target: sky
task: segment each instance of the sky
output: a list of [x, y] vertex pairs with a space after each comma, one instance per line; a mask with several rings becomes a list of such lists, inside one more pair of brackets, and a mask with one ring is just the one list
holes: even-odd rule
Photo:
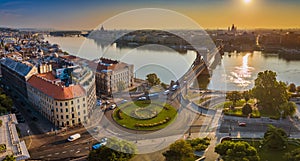
[[[126, 12], [143, 8], [157, 8], [170, 10], [183, 15], [203, 28], [217, 29], [226, 28], [234, 24], [240, 28], [246, 29], [257, 28], [300, 28], [300, 0], [91, 0], [87, 1], [79, 0], [54, 0], [50, 1], [42, 0], [18, 0], [14, 1], [4, 0], [0, 0], [0, 26], [4, 27], [25, 28], [48, 28], [68, 30], [87, 29], [94, 29], [100, 24], [112, 19], [115, 16]], [[142, 12], [133, 12], [136, 19], [139, 19], [141, 25], [149, 23], [152, 19], [157, 20], [154, 22], [163, 26], [168, 22], [168, 26], [175, 25], [181, 23], [185, 23], [185, 21], [179, 22], [177, 16], [170, 16], [168, 20], [160, 19], [163, 16], [156, 13], [150, 18], [143, 17]], [[125, 21], [130, 21], [130, 18], [115, 19], [115, 23], [107, 28], [116, 29], [124, 27]], [[126, 24], [128, 29], [132, 26]]]

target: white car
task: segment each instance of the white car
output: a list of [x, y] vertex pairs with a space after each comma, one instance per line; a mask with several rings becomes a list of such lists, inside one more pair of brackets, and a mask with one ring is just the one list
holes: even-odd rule
[[81, 136], [81, 135], [77, 133], [78, 134], [71, 135], [67, 140], [70, 142], [74, 141], [80, 138]]
[[163, 94], [165, 95], [168, 95], [170, 91], [171, 90], [166, 90], [166, 92], [165, 90]]
[[148, 99], [145, 97], [139, 97], [138, 100], [142, 101]]
[[112, 110], [116, 108], [116, 104], [114, 104], [110, 106], [111, 111]]

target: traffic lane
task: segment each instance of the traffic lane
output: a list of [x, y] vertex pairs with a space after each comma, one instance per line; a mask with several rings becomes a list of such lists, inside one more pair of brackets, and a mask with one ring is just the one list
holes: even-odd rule
[[68, 142], [66, 141], [67, 137], [64, 137], [64, 138], [45, 145], [30, 151], [31, 155], [31, 158], [36, 159], [55, 159], [60, 158], [58, 159], [65, 158], [75, 157], [86, 155], [88, 154], [90, 149], [93, 144], [97, 142], [94, 138], [89, 135], [85, 135], [83, 134], [81, 138], [72, 142]]
[[223, 120], [220, 126], [219, 131], [221, 133], [229, 133], [230, 126], [232, 128], [231, 132], [266, 132], [266, 129], [267, 131], [269, 125], [274, 125], [272, 126], [278, 127], [283, 129], [288, 133], [296, 133], [300, 132], [291, 122], [285, 122], [279, 123], [274, 121], [272, 122], [268, 121], [260, 122], [252, 122], [250, 118], [250, 121], [245, 121], [246, 125], [247, 126], [239, 126], [238, 123], [240, 122], [236, 121], [228, 120]]

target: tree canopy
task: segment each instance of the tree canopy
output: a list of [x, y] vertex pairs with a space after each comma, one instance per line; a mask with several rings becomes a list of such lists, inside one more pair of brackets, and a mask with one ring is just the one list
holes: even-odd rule
[[300, 148], [298, 148], [290, 152], [287, 152], [284, 157], [286, 161], [299, 161], [300, 159]]
[[129, 160], [135, 155], [136, 151], [136, 147], [132, 144], [128, 142], [124, 141], [119, 141], [115, 139], [109, 139], [109, 140], [106, 146], [102, 146], [101, 148], [94, 150], [91, 151], [88, 157], [88, 160], [91, 161], [100, 161], [98, 160], [105, 161], [127, 161]]
[[152, 74], [148, 74], [146, 77], [148, 78], [146, 80], [148, 81], [150, 85], [154, 86], [155, 85], [159, 85], [161, 81], [160, 82], [160, 78], [158, 78], [158, 76], [154, 73], [150, 73]]
[[296, 92], [297, 91], [296, 86], [294, 83], [291, 83], [288, 88], [290, 92]]
[[264, 136], [264, 142], [263, 140], [264, 145], [271, 149], [285, 149], [283, 148], [287, 146], [287, 135], [285, 131], [283, 129], [274, 127], [273, 125], [269, 125], [268, 129], [265, 133]]
[[233, 102], [233, 106], [235, 106], [237, 101], [241, 99], [242, 99], [242, 95], [237, 91], [232, 91], [234, 92], [227, 93], [226, 98], [227, 99]]
[[194, 155], [193, 150], [190, 144], [183, 140], [179, 140], [174, 143], [170, 145], [169, 150], [163, 153], [166, 159], [166, 161], [190, 161], [188, 160], [194, 161]]
[[262, 107], [262, 111], [265, 112], [273, 114], [278, 114], [280, 113], [279, 108], [279, 106], [287, 102], [289, 97], [286, 84], [280, 81], [278, 82], [276, 79], [276, 73], [268, 70], [263, 72], [258, 73], [258, 77], [255, 80], [255, 85], [253, 89], [252, 90], [253, 96], [257, 99], [258, 99], [259, 103]]
[[259, 161], [260, 159], [257, 152], [256, 148], [250, 145], [249, 143], [245, 142], [240, 142], [224, 141], [216, 146], [215, 148], [215, 152], [222, 156], [222, 159], [225, 161]]
[[243, 115], [247, 116], [252, 113], [252, 108], [250, 104], [247, 103], [243, 106], [242, 111]]
[[16, 158], [12, 155], [8, 155], [1, 161], [16, 161]]

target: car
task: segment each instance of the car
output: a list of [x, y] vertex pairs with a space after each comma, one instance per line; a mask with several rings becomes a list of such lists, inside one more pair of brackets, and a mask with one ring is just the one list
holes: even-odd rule
[[116, 104], [112, 104], [109, 108], [111, 110], [115, 109], [116, 108]]
[[246, 125], [247, 124], [243, 122], [239, 122], [238, 125], [242, 127], [245, 127]]
[[121, 105], [122, 104], [129, 102], [125, 99], [121, 101]]
[[147, 99], [147, 98], [143, 96], [144, 97], [139, 97], [138, 99], [139, 101], [143, 101]]
[[172, 87], [172, 91], [176, 91], [179, 87], [178, 85], [173, 85]]
[[71, 135], [67, 140], [70, 142], [74, 141], [80, 138], [81, 136], [78, 132], [77, 134]]
[[97, 133], [99, 131], [98, 127], [94, 127], [96, 128], [93, 128], [93, 132]]
[[102, 103], [101, 100], [97, 100], [97, 101], [96, 105], [99, 106], [101, 106]]
[[166, 92], [165, 90], [163, 94], [165, 95], [168, 95], [170, 91], [171, 90], [166, 90]]
[[100, 140], [101, 141], [97, 143], [92, 146], [92, 150], [94, 150], [98, 149], [104, 145], [108, 144], [107, 143], [108, 138], [107, 140], [107, 138], [103, 138]]

